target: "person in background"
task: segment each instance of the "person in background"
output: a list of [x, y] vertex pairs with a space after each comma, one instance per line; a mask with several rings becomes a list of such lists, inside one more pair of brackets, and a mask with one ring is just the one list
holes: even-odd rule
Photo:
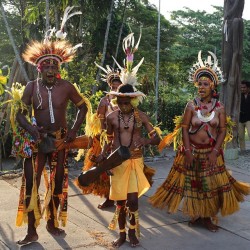
[[[83, 171], [87, 171], [96, 164], [96, 158], [101, 152], [101, 148], [100, 139], [102, 132], [106, 130], [106, 116], [110, 113], [116, 110], [118, 107], [112, 103], [113, 95], [109, 92], [101, 99], [96, 112], [93, 117], [93, 126], [90, 127], [90, 132], [86, 131], [93, 140], [91, 148], [88, 151], [85, 157]], [[114, 206], [114, 201], [109, 199], [110, 182], [108, 174], [106, 172], [101, 175], [99, 179], [88, 186], [84, 187], [79, 184], [78, 180], [75, 180], [75, 184], [82, 190], [83, 194], [92, 194], [100, 196], [106, 198], [104, 202], [98, 205], [98, 209], [102, 209]], [[121, 84], [120, 75], [119, 71], [110, 68], [107, 64], [106, 69], [96, 64], [99, 67], [105, 72], [102, 79], [107, 82], [110, 88], [110, 91], [116, 91]]]
[[250, 138], [250, 82], [248, 81], [242, 81], [241, 84], [241, 99], [240, 110], [239, 127], [238, 131], [239, 135], [239, 141], [240, 151], [243, 152], [246, 150], [245, 135], [245, 130], [247, 130], [249, 140]]

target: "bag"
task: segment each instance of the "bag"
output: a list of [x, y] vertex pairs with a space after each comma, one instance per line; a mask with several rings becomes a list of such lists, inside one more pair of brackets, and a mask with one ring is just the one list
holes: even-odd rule
[[39, 144], [38, 147], [40, 152], [44, 153], [46, 154], [51, 153], [57, 150], [55, 144], [55, 138], [51, 137], [53, 136], [46, 135], [46, 137], [45, 135]]
[[36, 143], [35, 142], [32, 136], [24, 129], [20, 127], [17, 127], [13, 132], [12, 146], [12, 150], [11, 155], [13, 155], [15, 157], [20, 156], [18, 157], [26, 158], [30, 158], [34, 149]]

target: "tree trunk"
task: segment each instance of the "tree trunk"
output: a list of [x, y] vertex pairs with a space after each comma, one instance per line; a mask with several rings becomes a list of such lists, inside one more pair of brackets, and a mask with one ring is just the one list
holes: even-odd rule
[[[119, 50], [121, 37], [123, 29], [125, 18], [125, 14], [127, 5], [127, 1], [129, 0], [125, 0], [123, 11], [122, 18], [122, 22], [119, 32], [117, 44], [115, 55], [115, 57], [113, 58], [117, 59], [118, 54]], [[113, 63], [113, 69], [115, 66], [115, 60]]]
[[29, 79], [24, 67], [23, 68], [23, 63], [19, 53], [15, 44], [14, 39], [11, 32], [8, 22], [6, 17], [4, 8], [3, 7], [1, 1], [0, 3], [0, 7], [2, 15], [4, 20], [5, 26], [9, 36], [10, 41], [12, 45], [14, 51], [22, 73], [27, 83], [29, 80]]
[[221, 94], [221, 100], [225, 106], [226, 114], [230, 116], [232, 120], [236, 123], [236, 125], [233, 130], [233, 138], [232, 142], [227, 145], [227, 148], [232, 149], [238, 149], [238, 128], [240, 105], [240, 90], [241, 78], [242, 62], [243, 40], [243, 23], [242, 14], [244, 7], [244, 0], [227, 1], [225, 0], [224, 3], [224, 25], [223, 29], [224, 33], [223, 35], [222, 58], [222, 69], [224, 74], [225, 82], [222, 83]]
[[[112, 16], [114, 1], [115, 0], [112, 0], [110, 8], [110, 10], [107, 20], [107, 25], [105, 35], [103, 50], [102, 55], [102, 59], [100, 65], [103, 66], [105, 60], [107, 45], [109, 32]], [[100, 80], [100, 74], [101, 70], [99, 67], [98, 70], [96, 78], [97, 84]], [[95, 86], [97, 85], [93, 86], [92, 90], [93, 94], [97, 91], [97, 86]]]
[[49, 21], [50, 23], [49, 14], [49, 0], [46, 0], [46, 27], [45, 32], [49, 30]]

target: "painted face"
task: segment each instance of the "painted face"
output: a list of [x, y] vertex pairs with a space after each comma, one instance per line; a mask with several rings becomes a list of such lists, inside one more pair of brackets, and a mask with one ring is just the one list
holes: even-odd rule
[[118, 95], [117, 100], [117, 104], [122, 113], [126, 114], [127, 113], [131, 113], [133, 109], [133, 106], [131, 104], [131, 98], [129, 97], [119, 97]]
[[113, 80], [111, 84], [110, 85], [111, 91], [117, 91], [118, 88], [121, 84], [121, 82], [117, 80]]
[[48, 85], [54, 85], [56, 81], [56, 76], [59, 72], [59, 68], [58, 65], [50, 64], [46, 64], [48, 65], [43, 65], [41, 68], [41, 73], [43, 82]]
[[204, 99], [212, 96], [212, 92], [211, 83], [210, 84], [209, 80], [203, 79], [199, 79], [197, 86], [198, 88], [198, 93], [200, 97]]

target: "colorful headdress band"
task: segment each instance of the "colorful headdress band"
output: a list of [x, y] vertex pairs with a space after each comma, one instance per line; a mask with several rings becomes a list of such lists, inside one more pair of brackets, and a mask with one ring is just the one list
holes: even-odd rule
[[124, 93], [120, 93], [118, 88], [118, 92], [109, 92], [117, 96], [141, 97], [145, 97], [145, 94], [139, 91], [134, 87], [140, 84], [137, 81], [137, 75], [136, 75], [139, 68], [143, 62], [144, 58], [142, 58], [140, 62], [133, 68], [134, 53], [138, 50], [139, 42], [140, 44], [141, 34], [136, 45], [134, 46], [135, 41], [134, 40], [134, 33], [132, 33], [123, 39], [123, 49], [126, 55], [126, 59], [124, 62], [124, 67], [121, 67], [117, 61], [113, 58], [121, 71], [120, 76], [121, 81], [123, 86], [124, 85], [128, 84], [132, 86], [134, 91], [135, 92]]
[[102, 70], [105, 74], [101, 74], [101, 80], [102, 80], [108, 83], [109, 85], [113, 83], [111, 82], [116, 79], [117, 80], [121, 81], [120, 78], [120, 73], [118, 69], [116, 70], [111, 67], [108, 65], [106, 65], [106, 69], [103, 67], [99, 65], [95, 62], [95, 65]]
[[69, 14], [69, 13], [74, 7], [72, 6], [65, 9], [63, 18], [60, 30], [56, 31], [56, 40], [53, 42], [52, 38], [55, 33], [55, 28], [50, 29], [46, 32], [45, 37], [43, 42], [35, 41], [31, 41], [27, 46], [22, 56], [26, 62], [39, 67], [45, 64], [55, 64], [59, 65], [63, 63], [72, 61], [75, 55], [77, 48], [82, 46], [82, 44], [77, 44], [76, 46], [72, 46], [70, 42], [66, 40], [59, 40], [61, 39], [65, 39], [67, 33], [63, 32], [64, 26], [67, 20], [74, 15], [82, 13], [79, 11]]
[[[217, 58], [215, 54], [209, 51], [208, 52], [211, 56], [208, 56], [204, 63], [201, 57], [201, 51], [199, 51], [198, 56], [198, 60], [189, 71], [189, 81], [193, 83], [196, 83], [202, 76], [206, 75], [210, 77], [215, 87], [219, 86], [217, 85], [224, 81], [221, 69], [218, 66], [218, 62]], [[213, 57], [213, 62], [212, 60]]]

